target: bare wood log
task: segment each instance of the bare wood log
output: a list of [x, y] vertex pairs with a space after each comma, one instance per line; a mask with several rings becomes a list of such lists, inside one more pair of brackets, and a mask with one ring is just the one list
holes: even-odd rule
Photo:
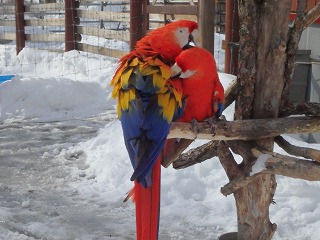
[[304, 102], [300, 103], [291, 103], [284, 105], [279, 114], [280, 117], [286, 117], [292, 115], [307, 115], [320, 116], [320, 103], [314, 102]]
[[238, 154], [243, 158], [244, 162], [246, 168], [243, 173], [246, 173], [251, 170], [251, 166], [255, 163], [256, 157], [252, 154], [251, 149], [255, 146], [250, 142], [246, 142], [237, 140], [235, 141], [227, 141], [227, 145], [231, 148], [234, 153]]
[[218, 141], [211, 141], [199, 147], [192, 149], [186, 153], [182, 154], [178, 157], [178, 159], [173, 162], [173, 168], [178, 169], [182, 169], [202, 162], [213, 157], [218, 155], [217, 150], [219, 143]]
[[237, 96], [238, 89], [237, 84], [237, 79], [233, 80], [232, 82], [225, 91], [225, 100], [224, 107], [226, 108], [231, 105], [234, 100], [235, 102], [235, 100]]
[[295, 156], [299, 156], [317, 161], [318, 162], [320, 162], [320, 151], [315, 149], [304, 147], [300, 147], [292, 145], [283, 138], [284, 137], [279, 136], [275, 138], [275, 142], [288, 153]]
[[218, 146], [218, 154], [220, 162], [222, 165], [229, 179], [229, 180], [237, 178], [242, 175], [241, 170], [239, 166], [235, 160], [233, 156], [226, 143], [222, 141], [221, 141], [219, 145]]
[[237, 190], [246, 186], [250, 183], [256, 181], [257, 177], [261, 176], [265, 174], [274, 174], [279, 175], [311, 181], [320, 181], [320, 165], [318, 162], [300, 159], [279, 154], [266, 151], [261, 152], [257, 150], [253, 151], [259, 154], [256, 155], [266, 154], [270, 154], [270, 158], [265, 162], [266, 169], [262, 170], [262, 171], [251, 176], [242, 176], [235, 178], [227, 184], [221, 188], [221, 193], [226, 196], [231, 194], [237, 191]]
[[246, 119], [251, 117], [251, 113], [253, 104], [254, 97], [254, 89], [256, 77], [257, 70], [256, 61], [257, 51], [256, 47], [257, 39], [257, 34], [256, 23], [259, 18], [256, 9], [257, 9], [256, 5], [254, 1], [245, 1], [241, 2], [238, 2], [239, 6], [239, 21], [241, 25], [239, 32], [240, 39], [239, 42], [239, 65], [238, 76], [237, 80], [239, 93], [236, 100], [235, 115], [236, 119]]
[[296, 15], [293, 26], [289, 28], [288, 35], [288, 39], [286, 49], [287, 54], [286, 55], [286, 67], [284, 73], [285, 80], [284, 87], [282, 93], [282, 101], [281, 106], [288, 104], [289, 100], [289, 93], [294, 72], [295, 67], [296, 55], [298, 48], [299, 43], [303, 30], [304, 30], [303, 25], [303, 21], [305, 12], [307, 8], [307, 1], [303, 0], [299, 0], [298, 3]]
[[253, 119], [229, 121], [217, 121], [215, 129], [213, 129], [211, 125], [205, 122], [203, 123], [199, 123], [199, 133], [195, 134], [190, 123], [172, 123], [170, 133], [168, 138], [205, 139], [212, 140], [252, 140], [278, 136], [285, 133], [291, 134], [300, 133], [320, 132], [320, 117], [292, 117], [290, 118], [266, 119]]
[[303, 28], [305, 29], [313, 23], [314, 21], [320, 17], [320, 2], [318, 2], [316, 6], [311, 9], [305, 17], [302, 22]]
[[[175, 148], [173, 153], [169, 156], [163, 157], [162, 163], [162, 167], [163, 166], [166, 168], [178, 158], [179, 158], [181, 162], [181, 160], [182, 158], [186, 160], [186, 158], [188, 159], [188, 157], [186, 157], [185, 158], [185, 154], [181, 154], [193, 141], [194, 140], [186, 139], [180, 139], [180, 141], [175, 143]], [[191, 156], [189, 157], [191, 158], [193, 157]]]

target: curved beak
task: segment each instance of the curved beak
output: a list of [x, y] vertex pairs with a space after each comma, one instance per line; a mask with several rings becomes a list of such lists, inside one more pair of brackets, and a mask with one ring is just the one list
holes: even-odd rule
[[181, 73], [182, 73], [182, 70], [177, 64], [176, 62], [171, 68], [172, 74], [171, 73], [171, 78], [178, 78]]

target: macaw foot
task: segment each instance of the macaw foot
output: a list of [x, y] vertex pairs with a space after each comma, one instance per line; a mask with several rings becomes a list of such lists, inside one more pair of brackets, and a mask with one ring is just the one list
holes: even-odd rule
[[197, 120], [196, 119], [192, 119], [191, 123], [192, 129], [196, 136], [200, 131], [199, 124]]
[[210, 125], [212, 130], [214, 131], [215, 130], [217, 126], [217, 121], [218, 123], [219, 119], [215, 114], [214, 116], [207, 118], [204, 120], [206, 122]]

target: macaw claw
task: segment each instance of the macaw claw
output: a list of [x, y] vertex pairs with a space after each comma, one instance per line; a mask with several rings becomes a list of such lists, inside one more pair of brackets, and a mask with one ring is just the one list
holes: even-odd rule
[[191, 124], [192, 130], [196, 136], [200, 131], [199, 124], [197, 120], [196, 119], [192, 119]]

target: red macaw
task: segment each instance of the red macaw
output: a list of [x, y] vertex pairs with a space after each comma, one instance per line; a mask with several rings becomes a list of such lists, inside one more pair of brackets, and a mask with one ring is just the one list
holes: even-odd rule
[[178, 78], [182, 78], [181, 84], [183, 95], [186, 100], [185, 108], [182, 117], [180, 117], [178, 121], [183, 122], [191, 122], [193, 119], [199, 122], [201, 122], [210, 117], [215, 116], [219, 117], [223, 111], [224, 95], [224, 90], [219, 78], [216, 66], [216, 63], [212, 54], [204, 48], [194, 47], [190, 47], [182, 52], [175, 60], [176, 62], [172, 68], [174, 73], [181, 72]]
[[[212, 54], [204, 48], [194, 47], [190, 47], [182, 52], [175, 60], [176, 62], [172, 67], [173, 75], [181, 74], [179, 75], [180, 81], [176, 81], [176, 86], [183, 90], [183, 99], [185, 99], [185, 105], [183, 115], [177, 120], [180, 122], [201, 122], [212, 117], [218, 118], [221, 114], [223, 110], [224, 98], [224, 90], [217, 73], [216, 63]], [[175, 139], [168, 139], [166, 145], [166, 150], [163, 156], [163, 164], [166, 168], [193, 140], [183, 140], [177, 143]]]
[[181, 20], [164, 26], [151, 32], [139, 41], [138, 41], [134, 50], [120, 59], [118, 68], [111, 82], [113, 89], [112, 96], [118, 99], [118, 115], [122, 125], [125, 144], [134, 170], [130, 180], [135, 182], [134, 189], [130, 191], [127, 198], [132, 197], [136, 205], [136, 227], [138, 240], [154, 240], [158, 239], [160, 197], [160, 175], [161, 159], [160, 154], [164, 147], [165, 142], [170, 129], [170, 124], [182, 110], [182, 93], [177, 90], [174, 86], [174, 82], [169, 79], [172, 74], [171, 67], [174, 63], [175, 58], [179, 55], [192, 38], [192, 32], [199, 27], [195, 21]]

